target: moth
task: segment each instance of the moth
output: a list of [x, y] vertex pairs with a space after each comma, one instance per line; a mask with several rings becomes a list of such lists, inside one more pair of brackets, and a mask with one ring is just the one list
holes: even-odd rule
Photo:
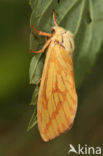
[[43, 140], [47, 142], [48, 141], [58, 136], [62, 133], [68, 129], [70, 129], [75, 117], [77, 109], [77, 96], [74, 77], [73, 61], [74, 43], [73, 34], [69, 31], [66, 30], [61, 27], [59, 27], [56, 21], [55, 17], [55, 13], [53, 11], [53, 20], [55, 25], [52, 29], [52, 33], [47, 33], [39, 31], [33, 26], [32, 27], [35, 32], [39, 34], [39, 35], [46, 36], [48, 39], [42, 49], [38, 51], [36, 51], [30, 50], [34, 53], [40, 53], [44, 52], [46, 48], [48, 48], [44, 65], [40, 86], [38, 97], [37, 108], [37, 114], [38, 128], [40, 132], [40, 134]]

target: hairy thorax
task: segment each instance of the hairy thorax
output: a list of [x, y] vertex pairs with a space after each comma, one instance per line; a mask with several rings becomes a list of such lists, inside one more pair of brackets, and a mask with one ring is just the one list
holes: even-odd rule
[[54, 46], [56, 42], [57, 43], [61, 45], [70, 55], [73, 55], [74, 47], [74, 42], [73, 35], [70, 31], [66, 31], [66, 30], [60, 27], [56, 26], [52, 28], [53, 34], [53, 38], [52, 36], [51, 40], [54, 41]]

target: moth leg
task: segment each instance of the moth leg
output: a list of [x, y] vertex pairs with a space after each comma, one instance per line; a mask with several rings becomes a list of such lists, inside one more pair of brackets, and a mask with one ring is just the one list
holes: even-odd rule
[[41, 79], [37, 81], [36, 85], [40, 85], [39, 84], [41, 81]]
[[52, 37], [52, 34], [44, 32], [38, 31], [32, 24], [32, 29], [37, 33], [40, 35], [50, 37]]
[[55, 11], [53, 9], [53, 20], [55, 25], [58, 26], [58, 24], [55, 17]]
[[43, 53], [45, 50], [49, 45], [51, 41], [51, 39], [47, 41], [41, 50], [37, 51], [29, 50], [33, 53]]

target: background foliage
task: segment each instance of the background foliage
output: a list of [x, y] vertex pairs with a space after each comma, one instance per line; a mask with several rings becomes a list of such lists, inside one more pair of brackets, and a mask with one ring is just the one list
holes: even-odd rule
[[[95, 0], [89, 1], [83, 5], [84, 2], [78, 1], [73, 8], [69, 12], [70, 16], [67, 15], [64, 19], [65, 22], [60, 22], [61, 18], [60, 16], [64, 14], [63, 13], [61, 7], [66, 7], [66, 11], [72, 5], [63, 5], [66, 1], [61, 0], [59, 4], [55, 1], [42, 0], [45, 5], [41, 3], [40, 0], [36, 1], [31, 1], [32, 8], [35, 7], [33, 2], [38, 3], [36, 2], [40, 2], [42, 7], [44, 7], [49, 2], [53, 2], [49, 9], [50, 13], [47, 10], [47, 13], [44, 13], [43, 18], [38, 24], [37, 20], [43, 9], [38, 9], [38, 11], [35, 15], [36, 10], [32, 12], [31, 24], [35, 24], [36, 28], [40, 29], [40, 30], [49, 32], [52, 24], [52, 8], [56, 8], [56, 15], [57, 19], [61, 26], [74, 32], [75, 32], [75, 37], [76, 47], [81, 48], [75, 51], [74, 61], [75, 65], [75, 69], [76, 81], [78, 87], [81, 83], [84, 77], [86, 77], [82, 84], [77, 91], [79, 100], [78, 109], [77, 115], [72, 129], [54, 140], [48, 143], [44, 143], [41, 139], [38, 131], [37, 126], [28, 132], [26, 131], [30, 117], [33, 112], [34, 106], [29, 106], [29, 105], [34, 88], [34, 85], [29, 85], [29, 66], [31, 57], [35, 55], [29, 53], [29, 35], [30, 31], [29, 22], [31, 11], [27, 0], [20, 1], [16, 0], [12, 1], [13, 0], [5, 0], [0, 2], [0, 69], [0, 155], [3, 156], [39, 156], [43, 155], [50, 156], [66, 156], [68, 152], [69, 144], [72, 144], [76, 147], [78, 143], [82, 145], [86, 144], [89, 146], [102, 146], [103, 140], [103, 134], [102, 136], [103, 128], [103, 84], [103, 55], [102, 50], [103, 46], [101, 46], [103, 33], [101, 29], [103, 25], [103, 19], [102, 17], [103, 13], [103, 9], [102, 0]], [[94, 16], [89, 16], [87, 12], [85, 13], [83, 12], [80, 24], [78, 31], [75, 31], [76, 23], [72, 24], [71, 18], [74, 20], [72, 16], [73, 9], [75, 12], [77, 7], [84, 6], [90, 10], [91, 4], [93, 5], [92, 14]], [[33, 33], [33, 37], [31, 36], [31, 46], [34, 50], [39, 49], [41, 45], [37, 44], [45, 41], [43, 37], [41, 38], [37, 35]], [[87, 35], [86, 42], [84, 47], [82, 43], [85, 38]], [[32, 20], [33, 12], [35, 16], [35, 20]], [[70, 22], [68, 26], [66, 22], [68, 18]], [[72, 0], [68, 0], [67, 2], [72, 4]], [[91, 71], [91, 67], [95, 62], [94, 66]], [[91, 37], [88, 35], [90, 30]], [[82, 48], [85, 48], [82, 54]], [[48, 17], [44, 19], [49, 13]], [[87, 52], [85, 46], [87, 47]], [[77, 13], [74, 14], [77, 16]], [[81, 44], [81, 47], [78, 46]], [[72, 29], [73, 24], [74, 26]]]

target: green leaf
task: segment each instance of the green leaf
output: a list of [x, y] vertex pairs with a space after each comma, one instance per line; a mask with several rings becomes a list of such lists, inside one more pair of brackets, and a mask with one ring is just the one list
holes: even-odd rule
[[38, 95], [39, 87], [40, 86], [36, 85], [35, 86], [32, 98], [30, 105], [34, 106], [34, 110], [29, 123], [27, 130], [28, 131], [32, 128], [37, 124], [37, 107], [36, 107]]
[[32, 98], [30, 105], [36, 105], [38, 96], [39, 86], [37, 85], [35, 85], [35, 87]]
[[36, 105], [34, 108], [34, 111], [30, 120], [27, 130], [28, 131], [32, 128], [37, 124], [37, 116]]
[[[56, 18], [59, 25], [70, 31], [74, 33], [75, 44], [74, 59], [74, 66], [76, 85], [77, 88], [81, 85], [84, 79], [88, 72], [90, 72], [92, 66], [93, 66], [98, 55], [103, 41], [103, 6], [102, 4], [103, 0], [60, 0], [60, 2], [57, 1], [59, 0], [30, 0], [30, 5], [32, 9], [32, 13], [31, 17], [30, 24], [35, 26], [38, 30], [42, 31], [49, 32], [51, 31], [51, 27], [54, 25], [52, 17], [53, 10], [55, 10], [56, 14]], [[45, 55], [43, 54], [42, 56], [43, 60], [41, 58], [40, 55], [34, 55], [34, 56], [31, 62], [30, 69], [30, 82], [34, 84], [40, 79], [42, 73], [43, 65], [43, 61], [45, 59]], [[30, 39], [30, 49], [36, 50], [41, 48], [43, 44], [44, 40], [45, 42], [44, 37], [42, 37], [37, 34], [32, 30], [31, 32]]]
[[35, 84], [41, 79], [42, 69], [43, 69], [44, 57], [43, 55], [39, 54], [40, 55], [35, 55], [33, 56], [30, 64], [30, 68], [29, 72], [30, 76], [30, 84]]
[[97, 57], [100, 51], [101, 46], [103, 41], [103, 18], [101, 15], [103, 14], [103, 10], [101, 6], [103, 1], [101, 0], [97, 1], [99, 0], [92, 1], [94, 0], [90, 0], [87, 2], [86, 0], [85, 7], [82, 18], [80, 26], [76, 34], [75, 38], [75, 42], [76, 46], [74, 58], [75, 74], [77, 87], [80, 86], [83, 81], [84, 77], [86, 76], [89, 71], [90, 73], [91, 68], [94, 64]]

